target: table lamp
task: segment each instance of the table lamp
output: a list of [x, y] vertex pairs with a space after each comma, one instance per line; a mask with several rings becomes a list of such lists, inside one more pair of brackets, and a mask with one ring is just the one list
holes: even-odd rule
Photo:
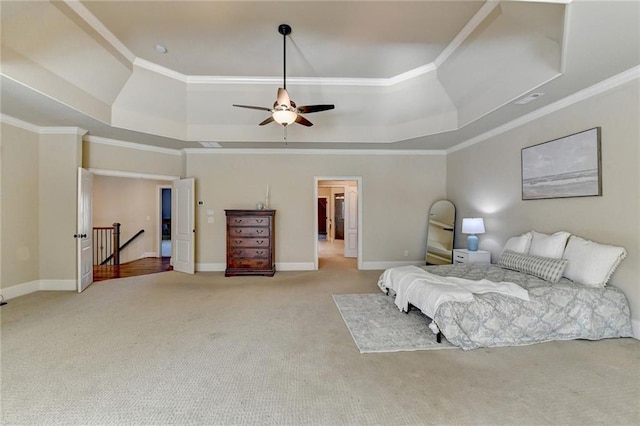
[[467, 238], [467, 249], [470, 251], [478, 251], [478, 237], [474, 234], [480, 234], [485, 233], [484, 223], [482, 218], [463, 218], [462, 225], [462, 233], [466, 234], [470, 234]]

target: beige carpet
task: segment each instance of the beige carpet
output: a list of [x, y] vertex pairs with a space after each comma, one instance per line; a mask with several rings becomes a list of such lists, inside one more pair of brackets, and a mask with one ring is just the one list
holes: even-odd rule
[[192, 277], [174, 272], [96, 283], [80, 295], [66, 292], [41, 292], [11, 300], [0, 311], [2, 326], [1, 370], [2, 424], [180, 424], [335, 425], [502, 424], [506, 425], [575, 424], [640, 424], [640, 342], [630, 339], [560, 342], [513, 348], [360, 354], [332, 299], [332, 293], [375, 293], [378, 271], [354, 271], [355, 259], [324, 260], [318, 272], [278, 272], [274, 278], [258, 277], [223, 278], [222, 273], [199, 273]]

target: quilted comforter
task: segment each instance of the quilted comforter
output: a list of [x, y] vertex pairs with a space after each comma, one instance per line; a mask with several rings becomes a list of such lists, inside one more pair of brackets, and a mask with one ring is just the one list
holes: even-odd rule
[[616, 337], [631, 337], [632, 333], [628, 301], [622, 291], [615, 287], [593, 288], [578, 284], [563, 278], [557, 283], [551, 283], [531, 275], [501, 268], [495, 265], [466, 264], [462, 265], [425, 266], [424, 269], [436, 275], [457, 277], [473, 280], [487, 279], [496, 282], [514, 282], [529, 292], [529, 301], [494, 293], [475, 294], [472, 302], [447, 302], [440, 305], [432, 319], [449, 342], [464, 349], [472, 349], [481, 347], [516, 346], [556, 340], [586, 339], [593, 340]]

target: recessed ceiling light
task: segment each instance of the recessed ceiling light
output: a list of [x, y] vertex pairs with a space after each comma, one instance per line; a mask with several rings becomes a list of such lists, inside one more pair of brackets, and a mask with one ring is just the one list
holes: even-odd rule
[[526, 104], [534, 100], [535, 100], [544, 95], [544, 93], [533, 93], [515, 102], [515, 104], [520, 104], [518, 105]]
[[167, 53], [167, 49], [164, 45], [160, 44], [158, 44], [155, 46], [155, 50], [159, 53], [163, 54]]

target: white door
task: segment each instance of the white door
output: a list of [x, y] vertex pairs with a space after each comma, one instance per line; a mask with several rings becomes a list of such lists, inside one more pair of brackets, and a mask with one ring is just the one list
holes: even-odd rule
[[93, 256], [92, 249], [93, 245], [92, 216], [92, 192], [93, 176], [91, 172], [80, 167], [78, 171], [77, 232], [75, 236], [77, 243], [77, 286], [78, 292], [81, 292], [89, 286], [93, 281]]
[[346, 257], [357, 258], [358, 250], [358, 188], [350, 186], [345, 189], [345, 206], [344, 229], [344, 256]]
[[172, 254], [173, 270], [190, 274], [194, 274], [195, 238], [195, 203], [194, 199], [195, 189], [195, 183], [193, 178], [174, 180], [172, 192]]

